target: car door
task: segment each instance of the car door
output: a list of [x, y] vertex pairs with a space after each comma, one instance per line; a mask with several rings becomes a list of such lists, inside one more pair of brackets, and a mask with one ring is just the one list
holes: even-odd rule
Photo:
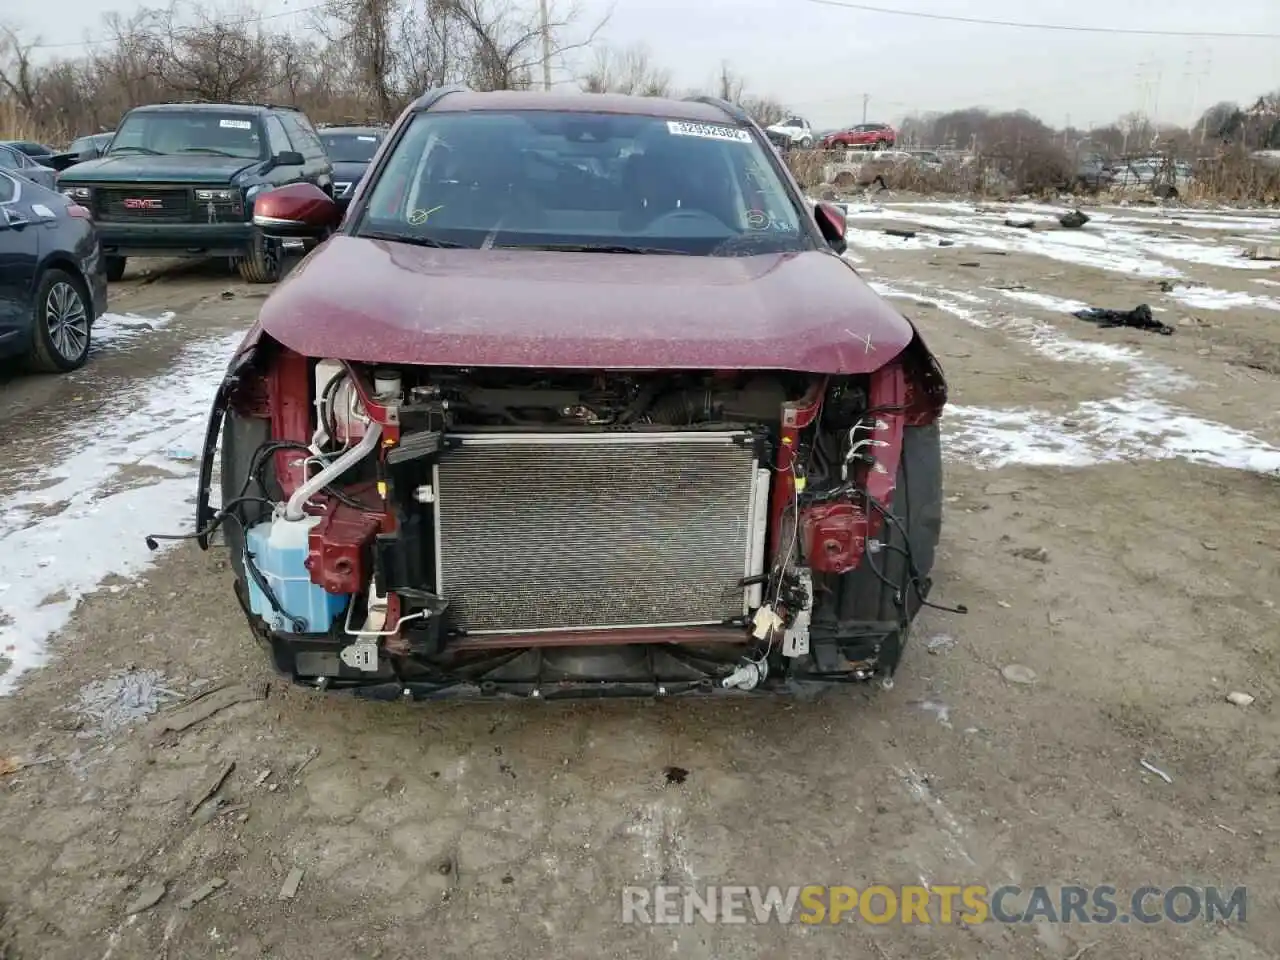
[[22, 202], [22, 180], [5, 172], [0, 172], [0, 352], [4, 352], [11, 342], [25, 333], [31, 323], [31, 300], [39, 256], [40, 232], [26, 222], [31, 219]]
[[302, 179], [315, 184], [332, 195], [333, 189], [332, 162], [321, 140], [307, 117], [299, 112], [282, 116], [291, 141], [303, 155], [305, 162]]
[[[287, 133], [281, 118], [270, 114], [263, 118], [271, 154], [274, 158], [285, 152], [301, 152], [299, 147]], [[265, 176], [272, 188], [300, 181], [302, 168], [297, 165], [278, 165], [271, 168]]]

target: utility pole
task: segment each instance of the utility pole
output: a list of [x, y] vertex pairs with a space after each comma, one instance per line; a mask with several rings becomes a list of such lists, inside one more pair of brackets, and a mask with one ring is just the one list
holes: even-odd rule
[[863, 102], [862, 113], [862, 121], [865, 125], [867, 121], [867, 114], [869, 95], [864, 93], [862, 98]]
[[540, 18], [542, 53], [543, 88], [548, 92], [551, 88], [551, 43], [548, 4], [549, 0], [540, 0]]

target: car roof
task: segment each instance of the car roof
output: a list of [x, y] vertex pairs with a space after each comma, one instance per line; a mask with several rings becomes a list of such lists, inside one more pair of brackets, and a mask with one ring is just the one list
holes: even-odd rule
[[347, 135], [364, 135], [385, 136], [389, 130], [385, 127], [370, 125], [348, 125], [344, 126], [328, 126], [317, 128], [317, 133], [321, 136], [332, 134]]
[[199, 101], [201, 102], [175, 102], [143, 105], [133, 108], [129, 113], [148, 112], [223, 112], [231, 110], [254, 114], [264, 114], [279, 110], [297, 112], [297, 108], [262, 104], [238, 103], [214, 103]]
[[699, 101], [614, 94], [548, 92], [544, 91], [503, 91], [481, 92], [462, 90], [448, 92], [441, 96], [428, 94], [415, 103], [414, 109], [464, 112], [513, 111], [592, 112], [661, 117], [667, 119], [697, 122], [738, 123], [738, 119], [716, 104]]

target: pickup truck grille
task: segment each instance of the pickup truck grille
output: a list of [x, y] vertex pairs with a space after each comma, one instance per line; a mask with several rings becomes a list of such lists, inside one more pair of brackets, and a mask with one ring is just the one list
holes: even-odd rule
[[95, 190], [95, 218], [104, 221], [127, 221], [161, 223], [191, 222], [193, 218], [193, 195], [190, 188], [182, 187], [147, 188], [131, 187], [103, 187]]

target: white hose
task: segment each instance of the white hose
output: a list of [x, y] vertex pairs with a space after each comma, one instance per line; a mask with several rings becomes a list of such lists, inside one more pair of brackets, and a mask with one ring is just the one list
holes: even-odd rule
[[296, 521], [305, 518], [304, 506], [310, 498], [369, 454], [377, 447], [382, 431], [382, 425], [371, 421], [359, 442], [336, 459], [327, 467], [299, 486], [287, 502], [284, 516], [286, 520]]

